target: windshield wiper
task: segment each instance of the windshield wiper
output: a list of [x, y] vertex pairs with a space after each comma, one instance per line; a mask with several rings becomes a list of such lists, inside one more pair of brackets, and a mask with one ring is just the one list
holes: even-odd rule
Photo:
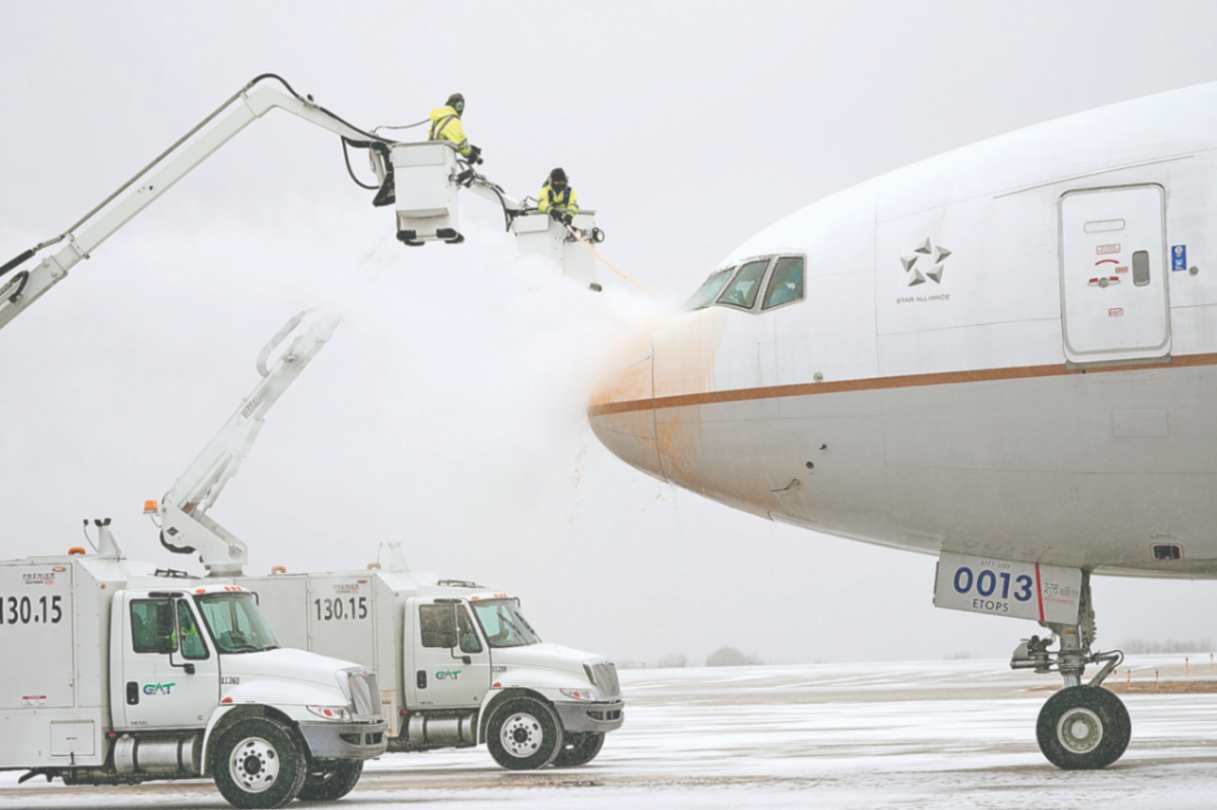
[[539, 636], [522, 615], [518, 614], [514, 614], [514, 618], [518, 619], [528, 633], [524, 632], [519, 625], [506, 616], [502, 617], [504, 623], [510, 626], [521, 643], [519, 646], [540, 642]]
[[523, 634], [520, 629], [511, 619], [504, 615], [505, 616], [501, 616], [501, 621], [509, 627], [510, 627], [517, 637], [523, 637]]

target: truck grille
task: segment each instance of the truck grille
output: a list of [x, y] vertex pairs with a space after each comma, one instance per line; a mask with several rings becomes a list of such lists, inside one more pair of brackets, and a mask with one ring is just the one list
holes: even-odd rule
[[620, 687], [615, 664], [611, 662], [602, 662], [590, 665], [593, 684], [599, 688], [605, 698], [612, 699], [620, 696]]
[[381, 718], [378, 683], [375, 674], [366, 671], [352, 670], [349, 674], [349, 682], [355, 718], [364, 721], [377, 720]]

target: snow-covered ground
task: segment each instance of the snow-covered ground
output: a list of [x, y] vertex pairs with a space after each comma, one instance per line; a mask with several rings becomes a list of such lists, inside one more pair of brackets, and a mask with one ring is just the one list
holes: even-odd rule
[[[626, 726], [610, 736], [599, 759], [579, 770], [512, 774], [496, 767], [484, 749], [389, 755], [369, 765], [362, 783], [341, 805], [389, 808], [626, 807], [1008, 808], [1022, 805], [1055, 808], [1211, 808], [1217, 797], [1217, 694], [1125, 694], [1135, 730], [1129, 751], [1117, 765], [1103, 772], [1060, 772], [1042, 760], [1033, 738], [1039, 706], [1058, 682], [1055, 677], [1008, 671], [1002, 661], [940, 661], [709, 669], [624, 671], [621, 678], [629, 701]], [[146, 785], [127, 788], [68, 788], [34, 781], [17, 788], [15, 774], [3, 774], [0, 808], [153, 807], [167, 808], [226, 807], [209, 782]], [[1185, 678], [1183, 655], [1134, 657], [1108, 682], [1117, 685]], [[1186, 678], [1217, 681], [1217, 670], [1206, 657], [1192, 656]]]

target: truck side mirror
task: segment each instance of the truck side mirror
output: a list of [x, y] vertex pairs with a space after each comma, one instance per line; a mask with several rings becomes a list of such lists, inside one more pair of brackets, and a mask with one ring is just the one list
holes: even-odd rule
[[452, 649], [456, 648], [458, 644], [458, 638], [454, 621], [451, 627], [446, 626], [441, 630], [440, 637], [440, 646]]
[[438, 600], [435, 604], [420, 606], [419, 611], [421, 626], [422, 643], [424, 647], [443, 648], [451, 650], [457, 646], [459, 642], [455, 605]]
[[189, 662], [179, 663], [174, 660], [174, 654], [180, 647], [179, 640], [183, 638], [180, 616], [178, 612], [178, 599], [172, 605], [174, 621], [174, 633], [167, 646], [170, 666], [180, 668], [184, 670], [185, 674], [194, 675], [196, 671], [195, 665]]
[[452, 605], [450, 610], [443, 612], [443, 623], [438, 630], [440, 646], [450, 649], [456, 648], [459, 642], [456, 614], [456, 606]]

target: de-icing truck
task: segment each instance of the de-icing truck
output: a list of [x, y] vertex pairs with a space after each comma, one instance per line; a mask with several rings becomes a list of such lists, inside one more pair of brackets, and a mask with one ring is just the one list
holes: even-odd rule
[[[348, 792], [359, 778], [363, 760], [386, 750], [385, 727], [376, 675], [363, 667], [310, 652], [280, 648], [253, 593], [216, 578], [243, 573], [245, 545], [203, 514], [235, 471], [262, 423], [262, 415], [326, 339], [335, 324], [328, 321], [285, 353], [273, 374], [258, 358], [264, 381], [172, 492], [180, 497], [152, 505], [166, 549], [198, 555], [209, 576], [203, 580], [124, 559], [106, 525], [99, 525], [100, 552], [0, 561], [0, 638], [12, 659], [0, 671], [0, 768], [78, 783], [112, 784], [212, 775], [225, 799], [242, 808], [280, 807], [295, 798], [332, 801]], [[399, 143], [354, 126], [271, 73], [252, 80], [63, 232], [0, 264], [0, 330], [31, 306], [106, 240], [251, 123], [277, 108], [340, 136], [344, 148], [366, 149], [378, 182], [375, 205], [394, 205], [397, 240], [413, 247], [433, 240], [459, 244], [457, 191], [463, 188], [499, 202], [508, 222], [528, 209], [462, 162], [449, 143]], [[517, 750], [552, 750], [556, 738], [587, 761], [600, 746], [582, 731], [538, 737], [544, 715], [529, 736], [524, 712], [512, 712]], [[569, 694], [579, 703], [592, 694], [609, 696], [611, 665], [599, 661], [580, 687], [540, 685], [532, 700]], [[566, 246], [602, 241], [598, 228], [558, 230], [546, 231], [561, 265], [580, 258], [577, 277], [587, 275], [587, 258]], [[451, 723], [466, 729], [469, 712], [437, 709], [415, 741], [468, 738], [440, 731]], [[549, 647], [542, 656], [573, 671], [579, 655]], [[509, 602], [500, 600], [505, 623], [527, 626]], [[620, 724], [620, 702], [601, 701], [617, 719], [602, 721], [601, 730]], [[533, 251], [550, 248], [534, 226], [525, 238]], [[35, 267], [21, 266], [56, 245]], [[300, 621], [282, 625], [295, 638]], [[522, 694], [496, 686], [497, 697]], [[479, 660], [490, 667], [486, 645]], [[272, 345], [294, 329], [296, 318]], [[402, 694], [395, 684], [385, 694]]]
[[280, 571], [264, 577], [246, 576], [230, 580], [260, 595], [261, 604], [284, 643], [361, 663], [376, 675], [388, 728], [389, 751], [415, 751], [485, 743], [494, 759], [505, 768], [524, 770], [552, 765], [568, 767], [586, 764], [600, 752], [606, 733], [623, 725], [623, 705], [615, 666], [603, 657], [544, 642], [524, 617], [518, 598], [464, 581], [444, 580], [407, 570], [395, 550], [389, 556], [394, 562], [374, 563], [365, 571], [293, 574]]
[[[408, 571], [397, 550], [383, 567], [336, 573], [277, 574], [261, 577], [246, 575], [247, 545], [207, 514], [228, 482], [234, 477], [261, 429], [267, 412], [328, 342], [340, 320], [331, 314], [304, 312], [292, 317], [260, 352], [256, 364], [261, 380], [163, 497], [144, 504], [160, 528], [162, 544], [171, 551], [190, 554], [207, 548], [204, 564], [211, 575], [254, 591], [283, 644], [361, 663], [376, 676], [388, 724], [389, 750], [411, 751], [486, 743], [493, 757], [506, 768], [519, 769], [586, 764], [599, 753], [606, 733], [622, 725], [623, 704], [614, 665], [602, 657], [543, 642], [525, 619], [515, 598], [461, 581], [441, 580]], [[294, 335], [286, 348], [273, 357], [278, 347]]]
[[0, 769], [29, 771], [21, 780], [40, 775], [73, 784], [112, 784], [211, 776], [222, 795], [234, 806], [246, 808], [280, 807], [295, 798], [333, 801], [348, 792], [359, 779], [364, 760], [384, 753], [386, 728], [375, 675], [359, 665], [280, 645], [251, 592], [237, 585], [197, 579], [124, 558], [105, 524], [99, 521], [99, 553], [85, 555], [82, 547], [63, 555], [0, 561], [0, 638], [9, 657], [0, 674]]

